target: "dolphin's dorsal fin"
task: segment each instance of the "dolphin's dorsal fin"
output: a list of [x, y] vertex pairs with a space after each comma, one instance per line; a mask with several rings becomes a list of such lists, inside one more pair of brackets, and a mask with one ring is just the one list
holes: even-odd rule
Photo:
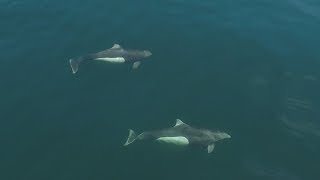
[[208, 144], [207, 150], [208, 148], [208, 153], [211, 153], [214, 149], [215, 145], [214, 144], [210, 144], [209, 146]]
[[118, 49], [123, 48], [118, 44], [114, 44], [112, 48], [110, 49]]
[[182, 121], [183, 120], [178, 119], [176, 119], [176, 123], [174, 127], [182, 125], [188, 125], [186, 124]]

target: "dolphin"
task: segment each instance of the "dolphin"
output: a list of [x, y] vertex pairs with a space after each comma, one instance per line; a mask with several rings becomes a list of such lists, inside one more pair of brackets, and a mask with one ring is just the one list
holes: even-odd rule
[[152, 55], [151, 51], [145, 50], [126, 50], [122, 48], [119, 44], [114, 44], [113, 47], [100, 52], [89, 54], [72, 59], [69, 60], [72, 71], [74, 75], [77, 71], [78, 71], [80, 63], [85, 62], [83, 61], [96, 60], [103, 61], [113, 63], [123, 63], [128, 62], [133, 63], [133, 69], [135, 69], [139, 67], [140, 63], [141, 60], [148, 57]]
[[177, 119], [176, 124], [172, 127], [160, 130], [151, 131], [147, 131], [142, 133], [138, 135], [131, 129], [129, 129], [129, 135], [126, 142], [125, 141], [124, 147], [132, 143], [137, 140], [151, 140], [183, 146], [194, 145], [203, 146], [207, 148], [208, 153], [212, 152], [215, 146], [214, 142], [227, 138], [231, 138], [231, 136], [225, 132], [215, 131], [204, 129], [193, 128], [179, 119]]

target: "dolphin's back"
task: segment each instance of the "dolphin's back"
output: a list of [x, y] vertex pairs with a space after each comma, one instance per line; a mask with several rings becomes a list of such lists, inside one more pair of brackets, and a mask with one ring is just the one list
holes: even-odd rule
[[215, 141], [214, 140], [210, 135], [208, 130], [204, 130], [191, 127], [188, 125], [181, 125], [169, 128], [168, 128], [161, 130], [155, 131], [151, 131], [142, 133], [141, 139], [151, 139], [149, 140], [157, 139], [163, 137], [176, 137], [181, 136], [187, 138], [190, 144], [198, 144], [208, 146], [206, 145], [211, 144]]
[[144, 58], [146, 57], [146, 51], [126, 49], [120, 48], [112, 48], [110, 49], [106, 49], [108, 50], [101, 51], [95, 54], [95, 58], [113, 58], [122, 57], [124, 58], [126, 62], [134, 62], [139, 61]]
[[102, 51], [99, 52], [94, 54], [95, 58], [111, 58], [122, 57], [126, 55], [126, 51], [122, 49], [118, 48], [116, 49], [109, 49]]

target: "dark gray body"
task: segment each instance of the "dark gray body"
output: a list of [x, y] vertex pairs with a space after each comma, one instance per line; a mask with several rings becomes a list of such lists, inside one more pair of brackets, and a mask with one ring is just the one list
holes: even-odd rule
[[219, 140], [223, 139], [220, 134], [221, 132], [194, 128], [186, 124], [182, 124], [180, 125], [169, 128], [163, 129], [162, 130], [148, 131], [144, 132], [138, 136], [139, 141], [140, 140], [155, 140], [162, 137], [176, 137], [181, 136], [187, 138], [191, 146], [193, 144], [207, 146]]
[[[124, 62], [135, 63], [135, 62], [139, 62], [145, 58], [146, 58], [152, 55], [153, 54], [149, 51], [145, 50], [129, 50], [123, 49], [120, 45], [116, 44], [115, 43], [112, 48], [99, 52], [86, 55], [78, 57], [79, 58], [70, 59], [70, 65], [74, 74], [75, 73], [77, 72], [80, 64], [81, 63], [85, 61], [95, 60], [103, 58], [112, 58], [119, 59], [123, 58]], [[117, 61], [113, 61], [115, 63], [123, 63], [119, 61]], [[108, 61], [111, 62], [113, 62], [112, 61]]]
[[126, 146], [132, 143], [137, 140], [157, 140], [178, 145], [193, 145], [208, 146], [208, 153], [211, 153], [213, 151], [215, 142], [226, 138], [231, 138], [231, 136], [225, 132], [194, 128], [182, 122], [181, 120], [177, 119], [174, 127], [172, 127], [160, 130], [150, 131], [146, 131], [137, 136], [134, 131], [130, 129], [128, 139], [124, 145]]
[[131, 50], [126, 50], [120, 47], [121, 48], [113, 48], [93, 54], [90, 54], [89, 56], [91, 60], [93, 60], [97, 58], [103, 58], [107, 57], [110, 58], [123, 57], [125, 60], [125, 62], [131, 62], [131, 63], [135, 62], [140, 61], [145, 58], [151, 55], [151, 52], [147, 51]]

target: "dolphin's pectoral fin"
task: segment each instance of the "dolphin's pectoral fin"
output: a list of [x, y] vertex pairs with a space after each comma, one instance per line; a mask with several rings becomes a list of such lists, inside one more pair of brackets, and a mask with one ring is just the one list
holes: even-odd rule
[[214, 149], [215, 145], [214, 144], [210, 144], [209, 146], [208, 144], [207, 150], [208, 148], [208, 153], [211, 153]]
[[177, 119], [176, 118], [176, 123], [174, 127], [181, 125], [188, 125], [182, 121], [183, 120]]
[[114, 44], [112, 48], [110, 49], [118, 49], [122, 47], [118, 44]]
[[132, 68], [135, 69], [136, 69], [140, 66], [141, 62], [139, 61], [135, 62], [134, 61]]

